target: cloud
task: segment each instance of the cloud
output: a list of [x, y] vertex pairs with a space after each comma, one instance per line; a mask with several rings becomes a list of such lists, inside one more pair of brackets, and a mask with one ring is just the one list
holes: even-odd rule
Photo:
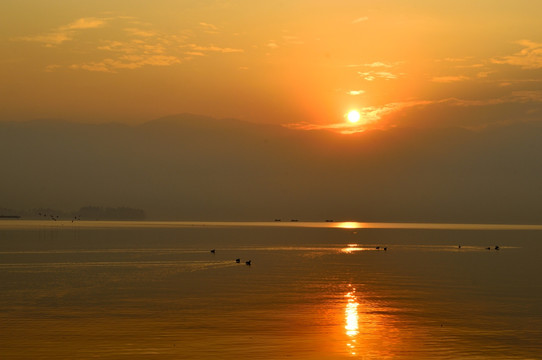
[[105, 19], [93, 18], [81, 18], [59, 29], [67, 30], [71, 30], [90, 29], [97, 28], [103, 26], [105, 23]]
[[142, 37], [152, 37], [157, 35], [157, 33], [153, 31], [149, 31], [143, 30], [136, 28], [125, 28], [124, 30], [132, 35]]
[[[153, 28], [151, 24], [140, 21], [136, 18], [123, 16], [112, 16], [108, 17], [87, 17], [78, 19], [66, 25], [58, 27], [46, 33], [15, 39], [19, 41], [29, 41], [41, 43], [48, 47], [54, 48], [62, 44], [64, 62], [46, 66], [45, 71], [50, 72], [68, 68], [74, 70], [79, 70], [114, 73], [120, 70], [130, 70], [137, 69], [147, 66], [169, 66], [214, 53], [243, 53], [244, 49], [215, 45], [202, 45], [191, 43], [189, 39], [193, 36], [190, 32], [185, 32], [181, 35], [164, 33]], [[102, 38], [86, 36], [84, 46], [79, 43], [70, 46], [69, 41], [76, 40], [81, 32], [99, 28], [107, 26], [109, 31], [100, 33]], [[201, 22], [200, 26], [211, 31], [215, 31], [219, 28], [212, 24]]]
[[538, 69], [542, 68], [542, 43], [538, 43], [528, 40], [522, 40], [517, 43], [524, 47], [522, 50], [512, 55], [493, 59], [491, 61], [496, 64], [504, 64], [521, 67], [523, 69]]
[[347, 92], [348, 95], [354, 95], [352, 96], [360, 95], [366, 92], [363, 90], [352, 90]]
[[168, 66], [180, 63], [181, 62], [178, 58], [173, 56], [157, 55], [144, 56], [140, 55], [128, 55], [115, 59], [111, 58], [105, 59], [102, 61], [71, 65], [70, 68], [76, 70], [83, 70], [101, 72], [108, 72], [115, 73], [117, 70], [126, 69], [132, 70], [140, 68], [144, 66]]
[[456, 58], [446, 57], [448, 58], [441, 59], [436, 61], [449, 62], [464, 62], [469, 60], [473, 58], [472, 57], [468, 57]]
[[229, 53], [241, 53], [245, 51], [242, 49], [225, 47], [221, 47], [213, 45], [206, 46], [202, 46], [194, 44], [190, 44], [187, 46], [191, 48], [194, 50], [202, 52], [208, 52]]
[[433, 77], [431, 80], [431, 81], [439, 83], [447, 83], [460, 82], [464, 81], [469, 80], [469, 77], [461, 75], [457, 76], [447, 76]]
[[[108, 53], [102, 60], [73, 64], [68, 67], [73, 70], [80, 70], [115, 73], [119, 70], [132, 70], [141, 68], [145, 66], [168, 66], [181, 63], [181, 59], [178, 55], [170, 53], [168, 45], [173, 41], [166, 36], [159, 34], [153, 31], [147, 31], [143, 32], [136, 29], [131, 29], [127, 32], [130, 37], [126, 40], [109, 40], [104, 42], [103, 45], [97, 47], [97, 50]], [[190, 55], [196, 55], [193, 51]]]
[[476, 75], [477, 78], [487, 78], [491, 73], [492, 75], [493, 71], [481, 71], [483, 72], [478, 72]]
[[190, 52], [186, 52], [185, 54], [191, 56], [204, 56], [206, 55], [202, 52], [194, 51], [188, 51]]
[[52, 64], [54, 65], [50, 65], [46, 66], [46, 67], [45, 71], [48, 72], [53, 72], [58, 69], [62, 67], [61, 66], [56, 64]]
[[377, 61], [370, 63], [356, 64], [352, 64], [346, 65], [346, 67], [351, 68], [392, 68], [397, 66], [403, 63], [404, 62], [397, 62], [387, 63], [379, 61]]
[[397, 79], [399, 75], [394, 74], [390, 72], [380, 71], [371, 71], [367, 72], [358, 72], [358, 74], [366, 80], [369, 81], [373, 81], [379, 78], [386, 80], [390, 80]]
[[434, 103], [445, 103], [450, 104], [456, 106], [464, 107], [479, 106], [485, 106], [502, 104], [511, 103], [518, 103], [522, 104], [531, 103], [542, 103], [542, 91], [532, 90], [534, 91], [513, 91], [508, 95], [497, 98], [493, 98], [480, 100], [471, 100], [455, 98], [451, 98], [443, 99], [439, 101], [435, 101]]
[[390, 68], [394, 66], [395, 65], [388, 64], [381, 62], [377, 61], [372, 63], [364, 64], [365, 67], [381, 67]]
[[52, 31], [43, 34], [18, 38], [17, 40], [42, 43], [48, 47], [52, 47], [74, 39], [79, 31], [82, 30], [93, 29], [101, 27], [105, 25], [109, 19], [92, 18], [81, 18], [69, 24], [57, 28]]
[[277, 49], [282, 47], [291, 46], [302, 45], [305, 43], [300, 37], [292, 35], [283, 35], [277, 40], [273, 39], [268, 41], [265, 45], [267, 47], [271, 49]]
[[205, 33], [212, 34], [218, 34], [219, 32], [219, 28], [216, 26], [212, 24], [204, 22], [200, 22], [199, 25], [203, 28]]
[[282, 37], [285, 43], [291, 45], [301, 45], [305, 43], [298, 37], [296, 36], [287, 35], [285, 35]]
[[218, 27], [212, 24], [203, 22], [200, 22], [199, 25], [205, 28], [213, 30], [218, 30]]
[[370, 19], [366, 16], [363, 17], [360, 17], [352, 21], [352, 24], [355, 24], [367, 21]]

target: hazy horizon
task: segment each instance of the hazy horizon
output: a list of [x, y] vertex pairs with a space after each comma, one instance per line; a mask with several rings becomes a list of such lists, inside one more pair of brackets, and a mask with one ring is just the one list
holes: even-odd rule
[[111, 207], [126, 206], [145, 210], [149, 219], [184, 220], [268, 220], [272, 219], [386, 221], [484, 223], [542, 223], [542, 215], [538, 184], [542, 171], [538, 161], [542, 128], [536, 124], [501, 125], [481, 130], [454, 128], [426, 129], [405, 127], [346, 135], [325, 130], [303, 131], [270, 124], [259, 124], [230, 119], [217, 119], [187, 114], [167, 117], [136, 125], [118, 124], [85, 124], [63, 121], [0, 122], [0, 154], [5, 174], [0, 180], [0, 186], [11, 191], [2, 193], [2, 207], [17, 209], [45, 208], [75, 210], [88, 205]]

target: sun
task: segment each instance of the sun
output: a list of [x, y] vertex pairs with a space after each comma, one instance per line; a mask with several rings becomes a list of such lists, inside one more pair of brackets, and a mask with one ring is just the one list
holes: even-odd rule
[[360, 119], [360, 113], [356, 110], [352, 110], [348, 112], [347, 117], [348, 121], [351, 123], [357, 123]]

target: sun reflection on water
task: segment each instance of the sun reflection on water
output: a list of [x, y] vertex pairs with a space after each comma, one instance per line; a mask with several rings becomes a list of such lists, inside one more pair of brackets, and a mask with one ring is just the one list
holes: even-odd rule
[[343, 248], [340, 249], [341, 252], [346, 254], [350, 254], [356, 252], [363, 251], [376, 250], [376, 248], [374, 247], [365, 247], [361, 246], [358, 244], [353, 243], [351, 244], [347, 244], [347, 246]]
[[[404, 351], [409, 347], [403, 339], [412, 337], [410, 333], [401, 332], [398, 326], [398, 319], [391, 314], [395, 311], [384, 302], [375, 299], [376, 294], [362, 285], [363, 290], [358, 292], [355, 285], [350, 283], [343, 293], [341, 330], [342, 348], [341, 352], [349, 356], [370, 359], [384, 359], [388, 360], [396, 358], [397, 351]], [[384, 295], [379, 293], [379, 297]]]
[[356, 354], [356, 339], [354, 338], [359, 332], [359, 320], [358, 309], [359, 303], [355, 294], [355, 288], [351, 288], [351, 290], [345, 296], [347, 300], [345, 311], [345, 325], [346, 335], [350, 338], [347, 346], [351, 354], [354, 355]]

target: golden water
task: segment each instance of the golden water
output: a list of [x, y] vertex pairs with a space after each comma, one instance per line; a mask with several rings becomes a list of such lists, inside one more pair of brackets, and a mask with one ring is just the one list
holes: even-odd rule
[[[542, 264], [539, 260], [542, 249], [542, 232], [533, 227], [470, 225], [331, 223], [186, 223], [42, 222], [8, 221], [0, 224], [0, 359], [234, 359], [246, 357], [264, 359], [542, 359]], [[252, 266], [244, 265], [250, 258]]]

